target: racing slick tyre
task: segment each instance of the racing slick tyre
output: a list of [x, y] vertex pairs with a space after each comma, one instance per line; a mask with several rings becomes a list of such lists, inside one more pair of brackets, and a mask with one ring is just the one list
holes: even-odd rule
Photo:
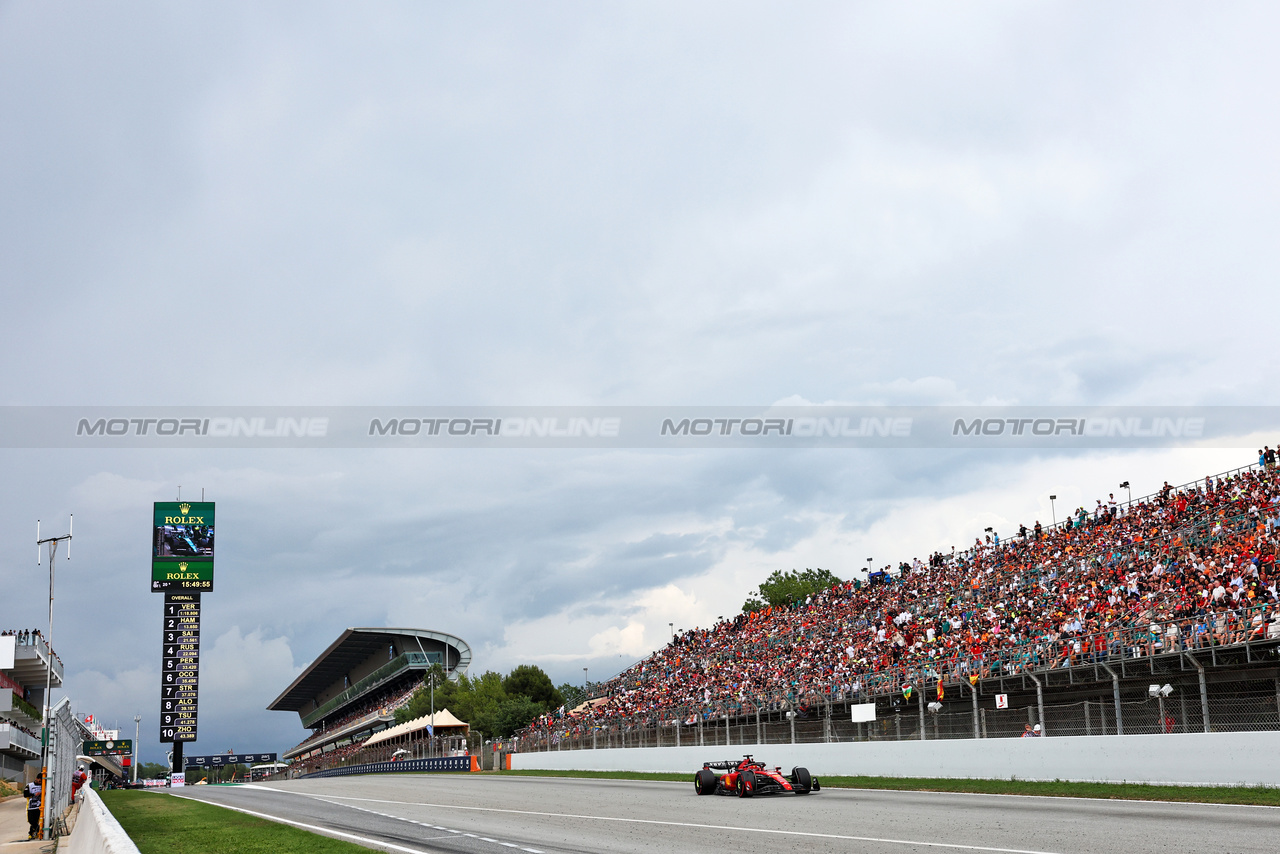
[[716, 774], [711, 770], [704, 768], [696, 772], [694, 782], [697, 795], [710, 795], [715, 793], [718, 779]]
[[798, 794], [807, 794], [813, 790], [813, 781], [809, 771], [803, 767], [794, 767], [791, 776], [791, 780], [794, 790]]
[[738, 774], [737, 783], [737, 793], [740, 798], [749, 798], [754, 795], [756, 787], [756, 776], [754, 772], [750, 770], [744, 770]]

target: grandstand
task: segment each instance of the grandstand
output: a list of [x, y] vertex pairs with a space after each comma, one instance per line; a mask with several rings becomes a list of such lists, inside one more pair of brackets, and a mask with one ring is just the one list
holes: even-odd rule
[[[598, 687], [578, 714], [543, 716], [521, 735], [520, 750], [695, 744], [1018, 736], [1038, 724], [1045, 735], [1280, 729], [1280, 612], [1277, 608], [1276, 530], [1280, 523], [1280, 475], [1273, 464], [1243, 468], [1125, 502], [1099, 501], [1093, 511], [1081, 507], [1058, 525], [1025, 529], [1003, 541], [991, 531], [967, 550], [901, 562], [872, 585], [852, 580], [785, 606], [777, 606], [683, 633], [663, 648]], [[874, 720], [854, 723], [850, 707], [873, 705]]]
[[469, 645], [458, 637], [430, 630], [402, 628], [348, 628], [293, 681], [267, 708], [271, 710], [298, 712], [302, 725], [313, 732], [281, 757], [303, 763], [320, 758], [333, 759], [357, 748], [362, 741], [394, 724], [395, 710], [408, 703], [427, 670], [439, 663], [450, 678], [467, 672], [472, 655]]

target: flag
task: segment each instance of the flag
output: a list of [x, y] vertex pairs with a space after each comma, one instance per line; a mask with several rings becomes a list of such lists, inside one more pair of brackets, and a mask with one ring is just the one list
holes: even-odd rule
[[971, 684], [972, 685], [976, 686], [979, 678], [978, 675], [975, 674], [968, 677]]
[[909, 685], [904, 685], [902, 691], [905, 699], [910, 700], [913, 690], [913, 686]]
[[940, 677], [937, 683], [937, 700], [940, 701], [944, 698], [944, 687], [942, 681]]

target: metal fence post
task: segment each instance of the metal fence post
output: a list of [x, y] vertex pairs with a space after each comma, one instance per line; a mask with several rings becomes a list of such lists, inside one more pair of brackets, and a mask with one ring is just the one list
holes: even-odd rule
[[1048, 736], [1047, 728], [1047, 724], [1045, 720], [1043, 696], [1043, 687], [1041, 682], [1034, 674], [1028, 673], [1026, 675], [1033, 681], [1036, 686], [1037, 694], [1037, 703], [1039, 719], [1039, 723], [1041, 728], [1041, 736]]
[[1183, 653], [1186, 658], [1192, 662], [1197, 669], [1198, 673], [1201, 701], [1203, 724], [1203, 731], [1207, 733], [1211, 731], [1210, 726], [1209, 708], [1207, 694], [1207, 687], [1204, 668], [1195, 657], [1187, 653]]
[[980, 738], [979, 711], [976, 685], [970, 684], [969, 689], [971, 694], [973, 722], [974, 738], [976, 739]]
[[1103, 663], [1099, 665], [1111, 675], [1113, 683], [1113, 693], [1115, 705], [1116, 729], [1116, 735], [1124, 735], [1121, 705], [1119, 682], [1119, 677], [1109, 666]]
[[918, 693], [919, 732], [919, 740], [926, 740], [925, 711], [924, 697], [925, 692], [922, 688]]

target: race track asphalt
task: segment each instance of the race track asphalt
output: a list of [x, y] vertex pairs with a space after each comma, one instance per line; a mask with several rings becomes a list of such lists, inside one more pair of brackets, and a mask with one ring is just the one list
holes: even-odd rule
[[938, 793], [826, 789], [815, 795], [748, 799], [694, 795], [692, 784], [457, 774], [405, 774], [306, 780], [232, 787], [187, 787], [179, 795], [244, 810], [387, 851], [406, 852], [591, 852], [861, 852], [893, 854], [908, 852], [1096, 852], [1100, 854], [1241, 854], [1280, 851], [1280, 808]]

